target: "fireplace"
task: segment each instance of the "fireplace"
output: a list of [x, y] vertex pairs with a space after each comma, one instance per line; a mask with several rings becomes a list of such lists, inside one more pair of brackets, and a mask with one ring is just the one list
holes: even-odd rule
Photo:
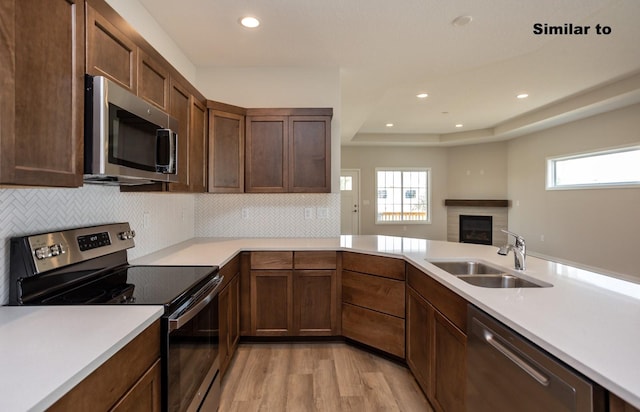
[[470, 243], [490, 245], [492, 244], [493, 221], [492, 216], [464, 215], [459, 215], [459, 242], [464, 243]]

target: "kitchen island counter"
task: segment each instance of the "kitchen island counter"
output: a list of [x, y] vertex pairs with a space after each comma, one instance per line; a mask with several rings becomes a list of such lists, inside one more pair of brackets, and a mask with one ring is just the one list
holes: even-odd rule
[[467, 300], [513, 329], [556, 357], [636, 407], [640, 409], [640, 373], [636, 366], [640, 364], [640, 352], [636, 349], [640, 339], [640, 328], [636, 327], [640, 318], [640, 284], [630, 282], [568, 265], [528, 256], [526, 270], [521, 273], [530, 278], [554, 285], [546, 288], [528, 288], [496, 289], [473, 286], [436, 267], [428, 260], [474, 259], [513, 270], [513, 255], [499, 256], [496, 247], [409, 238], [373, 236], [344, 236], [332, 238], [257, 238], [241, 239], [219, 238], [195, 238], [135, 260], [133, 264], [178, 265], [223, 265], [240, 252], [271, 250], [340, 250], [403, 258]]

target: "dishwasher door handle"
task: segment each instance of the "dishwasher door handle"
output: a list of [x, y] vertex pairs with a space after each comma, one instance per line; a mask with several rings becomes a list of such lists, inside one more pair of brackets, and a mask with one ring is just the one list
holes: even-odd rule
[[509, 359], [543, 386], [548, 386], [550, 381], [549, 378], [532, 366], [525, 360], [504, 345], [488, 330], [484, 328], [483, 334], [485, 341], [503, 355]]

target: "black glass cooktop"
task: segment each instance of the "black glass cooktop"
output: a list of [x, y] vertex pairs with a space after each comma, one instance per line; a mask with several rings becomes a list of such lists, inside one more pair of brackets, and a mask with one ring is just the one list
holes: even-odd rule
[[217, 275], [218, 268], [214, 266], [127, 266], [84, 283], [80, 286], [66, 290], [53, 296], [42, 299], [40, 304], [50, 305], [81, 304], [141, 304], [173, 306], [182, 303], [194, 293], [200, 290]]

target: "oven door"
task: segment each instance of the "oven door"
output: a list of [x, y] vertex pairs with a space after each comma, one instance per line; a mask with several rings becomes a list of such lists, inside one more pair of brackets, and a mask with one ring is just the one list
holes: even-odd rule
[[165, 319], [168, 331], [167, 344], [164, 351], [165, 355], [163, 383], [164, 391], [164, 410], [173, 412], [192, 411], [216, 411], [220, 401], [219, 352], [218, 293], [220, 282], [215, 287], [189, 309], [177, 317], [169, 316]]

